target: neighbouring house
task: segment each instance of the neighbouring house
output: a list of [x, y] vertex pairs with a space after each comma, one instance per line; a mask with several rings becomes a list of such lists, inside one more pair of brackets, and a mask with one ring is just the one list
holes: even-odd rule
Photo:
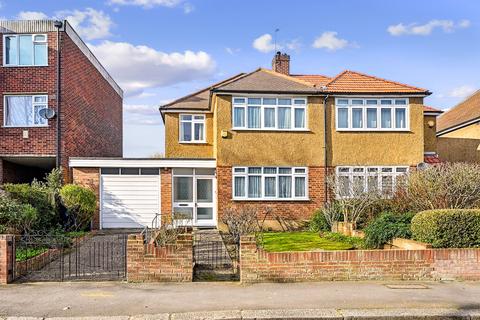
[[451, 109], [446, 112], [438, 118], [437, 127], [437, 145], [439, 157], [444, 161], [455, 162], [480, 162], [480, 89]]
[[59, 165], [63, 167], [65, 180], [70, 181], [68, 166], [70, 157], [122, 157], [122, 90], [95, 57], [86, 45], [67, 21], [31, 20], [33, 21], [0, 21], [2, 65], [0, 69], [0, 114], [2, 124], [0, 128], [0, 183], [13, 182], [28, 182], [35, 178], [43, 178], [46, 172]]
[[424, 105], [423, 99], [431, 94], [428, 90], [348, 70], [333, 77], [322, 75], [298, 75], [290, 72], [290, 56], [279, 52], [274, 56], [271, 70], [261, 68], [249, 73], [242, 73], [160, 107], [160, 112], [165, 125], [165, 159], [71, 159], [74, 179], [80, 183], [96, 185], [100, 201], [100, 209], [96, 225], [101, 228], [149, 226], [157, 213], [166, 216], [174, 213], [183, 213], [190, 218], [195, 226], [216, 227], [220, 225], [221, 215], [228, 208], [254, 207], [260, 212], [270, 207], [274, 215], [286, 219], [304, 220], [310, 218], [315, 209], [321, 208], [329, 197], [326, 186], [326, 176], [331, 172], [336, 172], [345, 186], [356, 184], [365, 189], [378, 188], [387, 192], [393, 189], [397, 178], [431, 158], [436, 158], [436, 117], [442, 112]]

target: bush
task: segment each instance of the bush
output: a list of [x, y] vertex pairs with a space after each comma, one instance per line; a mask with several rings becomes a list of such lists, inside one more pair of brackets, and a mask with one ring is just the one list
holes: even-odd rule
[[429, 210], [418, 213], [412, 220], [411, 228], [413, 239], [423, 242], [431, 243], [433, 247], [440, 248], [453, 248], [476, 247], [480, 247], [480, 209], [446, 209], [442, 210]]
[[398, 188], [397, 192], [395, 196], [397, 204], [402, 204], [407, 205], [410, 211], [417, 212], [425, 210], [444, 209], [461, 209], [478, 208], [480, 205], [480, 164], [454, 163], [446, 163], [439, 165], [426, 168], [428, 169], [411, 172], [408, 177], [407, 182], [404, 188]]
[[382, 214], [367, 225], [368, 226], [364, 229], [365, 235], [365, 245], [369, 248], [382, 248], [384, 244], [385, 244], [397, 237], [404, 238], [411, 238], [411, 231], [410, 227], [411, 221], [414, 215], [413, 213], [401, 214], [396, 214], [387, 212]]
[[47, 189], [39, 183], [35, 182], [31, 184], [5, 184], [4, 187], [10, 197], [20, 203], [24, 204], [28, 204], [35, 208], [38, 213], [38, 218], [35, 222], [32, 228], [36, 230], [42, 230], [47, 231], [58, 226], [60, 220], [55, 207], [53, 206]]
[[31, 230], [37, 219], [37, 210], [28, 204], [22, 204], [17, 201], [2, 195], [0, 198], [0, 233], [5, 233], [10, 232], [23, 234]]
[[309, 230], [313, 232], [327, 231], [331, 231], [331, 227], [325, 216], [324, 211], [320, 209], [320, 210], [315, 211], [315, 212], [308, 224]]
[[96, 208], [96, 197], [94, 192], [89, 189], [73, 184], [67, 184], [60, 189], [60, 196], [61, 202], [67, 210], [67, 228], [75, 230], [83, 230], [87, 228], [90, 223]]
[[339, 233], [329, 232], [321, 232], [321, 237], [331, 241], [347, 243], [351, 245], [354, 249], [363, 249], [365, 246], [364, 239], [358, 238], [360, 237], [348, 236]]
[[257, 211], [253, 208], [245, 207], [240, 208], [226, 208], [221, 218], [222, 223], [226, 225], [227, 229], [230, 236], [235, 243], [240, 243], [240, 237], [243, 235], [247, 235], [253, 233], [259, 229], [259, 222], [257, 218]]

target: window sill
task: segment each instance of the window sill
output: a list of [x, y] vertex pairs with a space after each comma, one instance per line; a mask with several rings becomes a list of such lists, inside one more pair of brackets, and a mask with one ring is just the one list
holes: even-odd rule
[[11, 68], [18, 67], [22, 68], [27, 67], [47, 67], [50, 65], [1, 65], [4, 67]]
[[242, 199], [234, 198], [230, 200], [232, 201], [245, 202], [289, 202], [307, 202], [311, 200], [308, 198], [302, 198], [278, 199], [258, 198], [260, 199]]
[[194, 141], [188, 142], [190, 141], [179, 141], [179, 144], [192, 144], [205, 145], [208, 143], [204, 141], [205, 142]]
[[240, 132], [245, 131], [264, 132], [312, 132], [308, 129], [271, 129], [263, 128], [265, 129], [245, 128], [233, 128], [230, 130], [234, 131], [238, 131]]
[[26, 126], [10, 126], [4, 125], [3, 128], [21, 128], [25, 129], [36, 128], [47, 128], [50, 126], [48, 125], [42, 125]]

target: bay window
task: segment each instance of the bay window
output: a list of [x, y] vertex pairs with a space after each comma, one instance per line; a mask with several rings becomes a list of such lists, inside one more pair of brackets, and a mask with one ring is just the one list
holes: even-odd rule
[[357, 98], [353, 99], [343, 98], [336, 98], [336, 129], [339, 131], [405, 131], [409, 130], [409, 113], [408, 98], [373, 99], [363, 99]]
[[233, 129], [246, 130], [293, 130], [306, 130], [306, 98], [281, 98], [265, 97], [261, 98], [233, 97]]
[[4, 104], [5, 108], [4, 115], [4, 126], [9, 127], [23, 127], [48, 126], [48, 120], [40, 115], [40, 111], [47, 108], [48, 104], [48, 95], [6, 95], [4, 98]]
[[206, 143], [205, 132], [205, 115], [193, 114], [181, 114], [179, 120], [179, 141], [182, 143]]
[[4, 62], [3, 60], [4, 66], [48, 66], [48, 55], [47, 34], [19, 34], [17, 35], [4, 35], [3, 40], [4, 46], [3, 50]]
[[405, 166], [387, 167], [347, 167], [343, 166], [336, 168], [337, 188], [337, 197], [345, 198], [356, 197], [354, 196], [366, 192], [380, 192], [387, 197], [395, 191], [396, 186], [403, 182], [408, 171], [409, 167]]
[[236, 200], [306, 200], [308, 197], [307, 190], [307, 179], [308, 173], [306, 167], [233, 167], [233, 198]]

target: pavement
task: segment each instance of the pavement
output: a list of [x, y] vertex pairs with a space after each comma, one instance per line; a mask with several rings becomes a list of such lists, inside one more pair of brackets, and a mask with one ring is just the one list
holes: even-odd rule
[[134, 284], [122, 282], [73, 282], [53, 283], [31, 283], [0, 286], [0, 317], [8, 318], [12, 320], [24, 317], [45, 318], [75, 318], [132, 320], [141, 319], [163, 319], [167, 320], [186, 319], [339, 319], [345, 320], [358, 319], [453, 319], [480, 320], [480, 282], [331, 282], [280, 284], [276, 283], [247, 285], [231, 282], [168, 284]]

